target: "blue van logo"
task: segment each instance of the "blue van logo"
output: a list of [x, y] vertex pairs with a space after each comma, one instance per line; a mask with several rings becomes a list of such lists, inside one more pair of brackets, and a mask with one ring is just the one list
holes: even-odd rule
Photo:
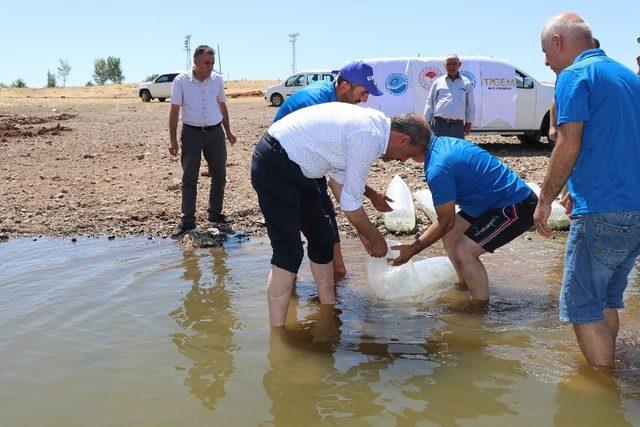
[[387, 91], [393, 95], [401, 95], [407, 91], [408, 85], [408, 79], [406, 75], [401, 73], [393, 73], [387, 77], [385, 84]]
[[469, 79], [471, 83], [473, 88], [477, 87], [476, 86], [476, 79], [473, 73], [470, 72], [465, 70], [466, 71], [460, 71], [460, 74], [465, 77]]

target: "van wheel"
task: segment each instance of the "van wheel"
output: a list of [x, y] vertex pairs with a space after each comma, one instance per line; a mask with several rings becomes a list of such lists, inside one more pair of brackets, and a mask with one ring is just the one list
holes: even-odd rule
[[541, 134], [540, 130], [535, 132], [529, 132], [522, 135], [517, 135], [518, 140], [522, 143], [525, 144], [535, 144], [540, 143], [541, 138]]
[[278, 107], [282, 104], [284, 100], [282, 95], [278, 93], [276, 93], [271, 96], [270, 100], [273, 106]]
[[158, 101], [161, 102], [165, 102], [166, 98], [158, 98]]
[[150, 92], [147, 90], [143, 90], [140, 94], [140, 98], [141, 98], [143, 102], [150, 102], [152, 99]]

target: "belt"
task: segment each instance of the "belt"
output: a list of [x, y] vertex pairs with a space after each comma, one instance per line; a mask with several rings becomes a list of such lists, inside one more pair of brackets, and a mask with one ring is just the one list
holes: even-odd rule
[[217, 124], [209, 126], [195, 126], [184, 123], [183, 122], [183, 126], [184, 126], [202, 131], [203, 132], [205, 132], [213, 130], [221, 126], [221, 122]]
[[463, 122], [463, 120], [459, 119], [451, 119], [445, 118], [438, 116], [436, 116], [435, 119], [436, 119], [447, 122], [448, 123], [454, 123]]
[[276, 139], [266, 132], [265, 132], [262, 137], [272, 149], [286, 156], [287, 154], [286, 152], [277, 139]]

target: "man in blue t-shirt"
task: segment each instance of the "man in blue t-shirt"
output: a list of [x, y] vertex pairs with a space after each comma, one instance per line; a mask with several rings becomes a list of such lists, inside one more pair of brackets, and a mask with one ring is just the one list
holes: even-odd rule
[[[274, 123], [289, 114], [302, 108], [330, 102], [343, 102], [351, 104], [356, 104], [367, 101], [369, 95], [378, 96], [383, 95], [375, 84], [373, 77], [373, 70], [371, 66], [361, 61], [355, 61], [347, 64], [338, 72], [338, 76], [335, 82], [326, 81], [321, 83], [311, 85], [291, 95], [279, 108], [273, 120]], [[331, 222], [334, 235], [334, 252], [333, 256], [334, 280], [337, 281], [346, 275], [346, 269], [341, 251], [339, 233], [334, 206], [327, 189], [327, 179], [323, 177], [317, 180], [325, 213]], [[387, 201], [390, 200], [367, 185], [364, 194], [369, 199], [376, 210], [384, 213], [392, 210]], [[332, 185], [331, 180], [328, 185]]]
[[[479, 257], [504, 245], [531, 228], [533, 224], [533, 215], [538, 197], [518, 176], [503, 163], [473, 143], [457, 138], [432, 136], [425, 160], [426, 178], [431, 191], [437, 216], [436, 220], [412, 245], [402, 245], [391, 248], [400, 250], [400, 255], [392, 261], [394, 265], [402, 265], [415, 255], [441, 239], [461, 281], [466, 284], [473, 299], [485, 303], [489, 298], [487, 273]], [[455, 208], [456, 202], [462, 210], [456, 215]]]
[[640, 248], [640, 80], [630, 69], [607, 57], [602, 49], [593, 49], [591, 30], [587, 22], [575, 13], [565, 13], [551, 18], [546, 24], [541, 35], [541, 46], [545, 56], [545, 63], [558, 75], [555, 96], [557, 111], [558, 137], [542, 187], [539, 203], [534, 216], [536, 227], [545, 237], [551, 234], [546, 224], [553, 201], [567, 180], [570, 198], [566, 208], [572, 211], [572, 222], [567, 241], [564, 273], [559, 307], [561, 320], [572, 323], [580, 346], [590, 365], [613, 366], [615, 345], [618, 329], [618, 309], [623, 308], [623, 295], [629, 273], [635, 264]]

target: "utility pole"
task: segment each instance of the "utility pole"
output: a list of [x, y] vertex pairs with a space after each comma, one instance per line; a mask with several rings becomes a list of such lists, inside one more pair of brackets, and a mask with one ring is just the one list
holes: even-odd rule
[[218, 59], [219, 67], [219, 72], [221, 76], [222, 74], [221, 59], [220, 48], [218, 43], [217, 48]]
[[290, 40], [291, 45], [292, 43], [292, 73], [296, 73], [296, 45], [297, 39], [300, 35], [300, 33], [295, 32], [297, 33], [293, 33], [289, 34]]
[[190, 41], [191, 35], [189, 34], [185, 36], [184, 45], [184, 49], [186, 52], [186, 62], [187, 66], [186, 68], [188, 71], [191, 67], [191, 55], [190, 50], [191, 52], [190, 45]]

